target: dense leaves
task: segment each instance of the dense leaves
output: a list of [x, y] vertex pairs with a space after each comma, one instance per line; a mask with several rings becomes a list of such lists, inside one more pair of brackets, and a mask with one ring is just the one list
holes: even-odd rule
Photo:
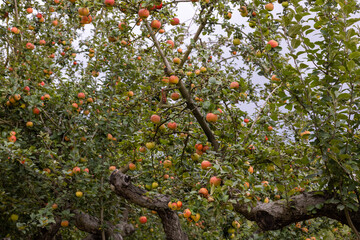
[[[162, 228], [160, 220], [171, 219], [191, 239], [354, 239], [357, 233], [350, 217], [344, 225], [331, 218], [316, 218], [300, 222], [292, 221], [280, 230], [266, 231], [234, 209], [235, 205], [246, 206], [249, 210], [257, 204], [289, 199], [305, 192], [326, 193], [328, 203], [335, 204], [340, 212], [355, 214], [359, 212], [359, 158], [360, 56], [358, 6], [355, 1], [281, 1], [270, 4], [264, 1], [137, 1], [107, 1], [65, 0], [41, 1], [10, 0], [0, 5], [0, 59], [0, 127], [1, 131], [0, 142], [0, 236], [15, 239], [43, 239], [46, 234], [61, 236], [65, 239], [81, 239], [90, 234], [105, 239], [127, 222], [135, 226], [135, 231], [120, 230], [124, 239], [163, 239], [168, 233], [166, 223]], [[110, 175], [116, 168], [130, 176], [133, 187], [148, 199], [170, 199], [169, 206], [154, 209], [112, 189], [109, 182]], [[99, 233], [79, 223], [79, 211], [101, 228]], [[308, 205], [307, 211], [315, 216], [328, 216], [320, 213], [324, 204]], [[187, 20], [188, 12], [194, 12], [194, 16]]]

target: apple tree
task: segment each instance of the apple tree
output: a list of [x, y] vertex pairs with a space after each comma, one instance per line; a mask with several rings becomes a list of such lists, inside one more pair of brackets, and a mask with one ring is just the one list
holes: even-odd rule
[[11, 239], [180, 239], [360, 239], [359, 181], [360, 145], [360, 49], [359, 6], [356, 1], [299, 0], [272, 2], [263, 1], [207, 0], [124, 0], [7, 0], [0, 5], [0, 81], [0, 174], [0, 237]]

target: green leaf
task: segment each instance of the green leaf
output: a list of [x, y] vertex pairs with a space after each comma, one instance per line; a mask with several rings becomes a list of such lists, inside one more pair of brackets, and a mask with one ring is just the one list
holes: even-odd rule
[[360, 57], [360, 52], [353, 52], [349, 55], [349, 59], [355, 59]]

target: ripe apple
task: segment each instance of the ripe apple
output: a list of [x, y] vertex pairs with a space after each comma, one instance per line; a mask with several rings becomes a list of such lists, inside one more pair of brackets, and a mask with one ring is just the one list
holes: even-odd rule
[[85, 7], [81, 8], [79, 8], [78, 11], [79, 15], [82, 16], [88, 16], [89, 14], [89, 9]]
[[8, 139], [9, 141], [15, 143], [16, 141], [16, 136], [12, 135], [13, 136], [9, 136]]
[[153, 149], [155, 146], [155, 142], [148, 142], [145, 144], [146, 148], [151, 149]]
[[178, 100], [180, 98], [180, 94], [176, 92], [175, 92], [171, 94], [170, 97], [172, 100]]
[[72, 103], [72, 107], [76, 109], [77, 107], [78, 109], [78, 104], [76, 103]]
[[142, 9], [140, 9], [138, 13], [139, 17], [142, 19], [146, 19], [149, 15], [150, 13], [148, 12], [150, 11], [144, 8]]
[[231, 89], [235, 89], [239, 88], [239, 83], [237, 82], [231, 82], [230, 87]]
[[279, 77], [278, 79], [276, 75], [272, 75], [271, 80], [274, 81], [280, 81], [280, 80]]
[[27, 43], [26, 46], [27, 49], [32, 50], [36, 47], [31, 43]]
[[136, 165], [133, 163], [129, 163], [129, 168], [132, 172], [133, 171], [136, 169]]
[[251, 175], [254, 171], [252, 166], [251, 165], [248, 169], [248, 171]]
[[51, 98], [49, 94], [45, 94], [44, 97], [45, 100], [50, 100], [50, 98]]
[[105, 2], [104, 2], [106, 6], [113, 6], [115, 4], [115, 0], [105, 0]]
[[74, 174], [79, 173], [81, 172], [81, 169], [80, 168], [76, 166], [77, 167], [74, 167], [72, 171], [74, 172], [72, 173], [76, 173]]
[[81, 92], [79, 93], [78, 94], [78, 98], [81, 99], [85, 99], [85, 94]]
[[26, 123], [26, 126], [30, 128], [33, 127], [33, 122], [30, 121]]
[[206, 116], [206, 120], [209, 122], [216, 122], [218, 120], [218, 116], [217, 115], [212, 113], [208, 113]]
[[55, 202], [52, 206], [53, 211], [54, 210], [58, 208], [58, 206]]
[[163, 177], [164, 179], [168, 179], [169, 177], [168, 173], [167, 175], [166, 173]]
[[234, 39], [233, 40], [233, 44], [235, 45], [239, 45], [241, 43], [240, 39], [236, 38]]
[[140, 148], [139, 146], [139, 151], [143, 153], [146, 152], [146, 148], [142, 146]]
[[152, 115], [150, 119], [153, 123], [158, 124], [159, 124], [161, 120], [160, 116], [156, 115]]
[[178, 210], [182, 207], [182, 202], [180, 201], [179, 201], [176, 203]]
[[166, 43], [169, 44], [169, 47], [174, 48], [174, 42], [171, 40], [167, 40]]
[[165, 160], [163, 164], [165, 168], [168, 168], [172, 166], [172, 162], [169, 160]]
[[158, 20], [153, 20], [151, 23], [151, 27], [154, 29], [160, 29], [161, 25], [161, 22]]
[[183, 53], [183, 50], [180, 48], [177, 49], [178, 53]]
[[82, 198], [81, 197], [83, 196], [83, 192], [79, 191], [76, 192], [76, 197]]
[[267, 130], [270, 131], [274, 130], [273, 129], [273, 127], [272, 126], [268, 126]]
[[172, 84], [177, 84], [179, 82], [179, 78], [177, 76], [173, 75], [169, 77], [169, 83]]
[[249, 119], [244, 119], [244, 122], [247, 123], [249, 122]]
[[36, 17], [39, 19], [40, 19], [44, 16], [40, 13], [37, 13]]
[[269, 11], [272, 11], [274, 9], [274, 5], [271, 3], [269, 3], [265, 5], [265, 9]]
[[174, 122], [169, 122], [167, 126], [169, 129], [174, 130], [177, 128], [177, 124]]
[[210, 194], [209, 193], [207, 189], [205, 188], [200, 188], [199, 192], [198, 193], [203, 196], [206, 197]]
[[178, 18], [174, 18], [170, 20], [170, 24], [173, 25], [178, 25], [180, 21], [179, 20]]
[[221, 179], [216, 176], [214, 176], [210, 178], [210, 185], [219, 186], [220, 186], [221, 182]]
[[278, 46], [278, 42], [274, 40], [271, 40], [267, 43], [273, 48], [274, 48]]
[[191, 215], [191, 211], [189, 209], [185, 209], [183, 213], [184, 217], [189, 218]]
[[126, 23], [122, 22], [121, 21], [118, 25], [119, 30], [123, 31], [124, 29], [125, 31]]
[[165, 32], [165, 30], [164, 29], [160, 29], [159, 32], [161, 34]]
[[40, 110], [39, 109], [35, 107], [34, 109], [33, 107], [33, 112], [35, 115], [39, 115], [40, 114]]
[[110, 165], [109, 170], [112, 171], [116, 170], [116, 166], [111, 166]]
[[139, 216], [139, 221], [141, 224], [145, 224], [147, 221], [147, 217], [145, 216], [141, 216], [140, 218]]
[[154, 189], [157, 188], [159, 185], [157, 182], [153, 182], [151, 186], [153, 190]]
[[31, 8], [27, 8], [26, 10], [28, 14], [31, 14], [33, 11], [33, 9]]
[[203, 170], [207, 170], [208, 168], [212, 167], [212, 164], [208, 161], [204, 160], [206, 161], [204, 161], [201, 163], [201, 167]]
[[133, 91], [130, 91], [126, 94], [130, 97], [134, 96], [134, 95]]
[[173, 63], [178, 64], [182, 63], [181, 62], [180, 58], [176, 57], [173, 59]]
[[68, 227], [69, 226], [69, 222], [66, 220], [64, 220], [61, 222], [61, 226], [64, 227]]
[[161, 2], [160, 4], [155, 6], [156, 8], [157, 9], [161, 9], [163, 5]]
[[25, 86], [23, 90], [27, 92], [31, 91], [30, 90], [29, 86]]

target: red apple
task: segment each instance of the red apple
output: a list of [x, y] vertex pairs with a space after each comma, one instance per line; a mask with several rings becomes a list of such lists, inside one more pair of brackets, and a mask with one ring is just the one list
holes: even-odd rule
[[233, 82], [230, 84], [230, 88], [232, 89], [236, 89], [239, 88], [239, 83], [237, 82]]
[[145, 224], [147, 221], [147, 217], [146, 216], [142, 216], [139, 218], [139, 222], [143, 224]]
[[221, 182], [221, 179], [215, 176], [214, 176], [210, 178], [210, 185], [219, 186], [220, 186]]
[[189, 218], [191, 215], [191, 211], [189, 209], [185, 209], [183, 213], [184, 217]]
[[81, 99], [85, 99], [85, 94], [81, 92], [79, 93], [78, 94], [78, 98]]
[[31, 8], [27, 8], [26, 10], [28, 14], [31, 14], [33, 11], [33, 9]]
[[125, 31], [126, 23], [122, 22], [121, 21], [118, 25], [119, 30], [123, 31], [124, 29]]
[[142, 19], [146, 19], [149, 15], [150, 14], [148, 10], [144, 8], [145, 9], [140, 9], [138, 13], [139, 17]]
[[27, 49], [32, 50], [36, 47], [31, 43], [27, 43], [26, 46]]
[[35, 115], [39, 115], [40, 114], [40, 110], [39, 109], [35, 107], [34, 109], [33, 107], [33, 112]]
[[273, 48], [274, 48], [278, 46], [278, 42], [274, 40], [271, 40], [267, 43]]
[[198, 191], [199, 194], [205, 196], [203, 197], [207, 197], [209, 194], [207, 189], [205, 188], [200, 188], [199, 193]]
[[115, 0], [105, 0], [105, 2], [104, 2], [106, 6], [113, 6], [115, 4]]
[[218, 116], [217, 115], [212, 113], [208, 113], [206, 116], [206, 120], [209, 122], [216, 122], [218, 120]]
[[161, 2], [160, 4], [155, 6], [157, 10], [158, 9], [161, 9], [163, 4]]
[[153, 20], [151, 23], [151, 27], [154, 29], [159, 29], [161, 26], [161, 22], [158, 20]]
[[133, 171], [136, 169], [136, 165], [133, 163], [129, 163], [129, 168], [132, 172]]
[[173, 63], [178, 64], [182, 63], [181, 62], [180, 58], [176, 57], [173, 59]]
[[205, 162], [204, 160], [201, 164], [201, 168], [204, 170], [205, 170], [211, 167], [212, 165], [210, 162], [205, 160]]
[[169, 83], [173, 84], [177, 84], [179, 82], [179, 78], [177, 76], [173, 75], [169, 77]]
[[171, 94], [170, 97], [172, 100], [178, 100], [180, 98], [180, 94], [176, 92], [175, 92]]
[[169, 122], [167, 126], [168, 126], [169, 129], [174, 130], [177, 128], [177, 124], [174, 122]]
[[157, 115], [152, 115], [150, 119], [153, 123], [158, 124], [160, 123], [161, 119], [161, 117]]
[[249, 119], [244, 119], [244, 122], [247, 123], [249, 122]]
[[180, 21], [179, 20], [178, 18], [174, 18], [170, 20], [170, 24], [173, 25], [178, 25]]
[[89, 14], [90, 13], [88, 8], [82, 7], [84, 8], [79, 8], [78, 11], [79, 15], [82, 16], [88, 16]]
[[167, 40], [166, 43], [169, 44], [169, 47], [174, 48], [174, 42], [171, 40]]
[[272, 11], [274, 9], [274, 5], [271, 3], [269, 3], [265, 5], [265, 9], [269, 11]]

